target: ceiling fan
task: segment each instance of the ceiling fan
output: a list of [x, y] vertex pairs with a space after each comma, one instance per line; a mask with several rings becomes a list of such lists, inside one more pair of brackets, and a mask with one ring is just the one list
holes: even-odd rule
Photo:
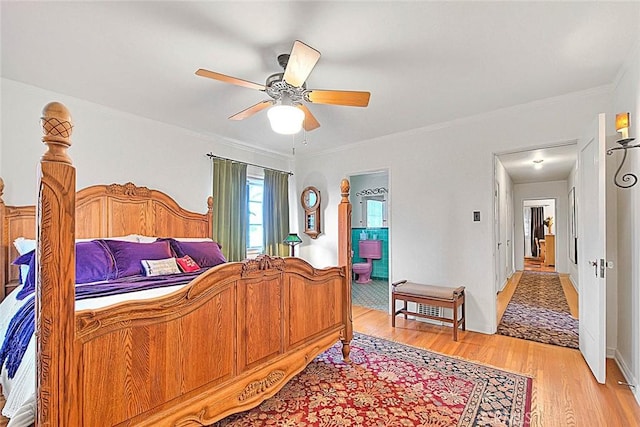
[[[316, 50], [300, 41], [296, 40], [290, 54], [282, 54], [278, 56], [278, 63], [283, 67], [284, 72], [272, 74], [266, 80], [264, 85], [203, 69], [197, 69], [196, 75], [213, 79], [264, 92], [272, 99], [262, 101], [228, 118], [232, 120], [243, 120], [269, 107], [273, 106], [268, 112], [272, 128], [278, 133], [291, 134], [296, 133], [303, 127], [308, 132], [321, 126], [317, 120], [303, 102], [323, 104], [364, 107], [369, 106], [370, 92], [307, 89], [305, 82], [322, 54]], [[278, 121], [278, 115], [283, 115], [283, 121]]]

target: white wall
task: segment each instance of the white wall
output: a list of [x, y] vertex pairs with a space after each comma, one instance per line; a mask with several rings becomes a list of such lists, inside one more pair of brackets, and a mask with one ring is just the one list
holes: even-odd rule
[[[616, 189], [617, 203], [617, 230], [618, 234], [616, 271], [618, 280], [617, 307], [617, 332], [616, 359], [628, 382], [638, 385], [640, 377], [640, 183], [629, 189]], [[640, 137], [640, 51], [637, 46], [615, 87], [612, 113], [631, 112], [631, 136]], [[633, 149], [628, 152], [627, 161], [624, 166], [624, 171], [633, 173], [640, 177], [640, 149]], [[636, 386], [634, 393], [640, 403], [640, 387]], [[622, 155], [619, 150], [614, 156], [617, 161], [621, 160]], [[612, 119], [607, 124], [612, 126]]]
[[207, 209], [206, 200], [211, 193], [211, 163], [205, 153], [212, 152], [218, 155], [280, 169], [290, 170], [289, 158], [260, 152], [213, 136], [198, 134], [191, 131], [126, 113], [89, 102], [2, 78], [1, 106], [2, 110], [1, 149], [0, 168], [5, 184], [4, 201], [10, 205], [34, 204], [36, 199], [36, 166], [45, 149], [41, 141], [42, 134], [39, 120], [43, 108], [48, 102], [57, 101], [64, 103], [70, 111], [74, 122], [72, 144], [69, 153], [77, 169], [77, 189], [96, 184], [133, 182], [137, 184], [166, 192], [185, 208], [204, 213]]
[[[569, 259], [567, 261], [568, 269], [568, 273], [571, 281], [575, 288], [577, 292], [579, 288], [579, 280], [578, 265]], [[577, 161], [575, 165], [567, 179], [567, 187], [568, 191], [569, 191], [576, 186], [576, 181]], [[567, 240], [567, 252], [569, 257], [569, 241]], [[568, 231], [567, 239], [572, 238], [568, 229]], [[569, 220], [569, 212], [567, 212], [567, 223]], [[576, 198], [577, 196], [577, 189], [573, 191], [576, 192]], [[577, 216], [577, 210], [576, 213]]]
[[[363, 171], [389, 169], [390, 195], [391, 249], [393, 280], [405, 278], [424, 283], [467, 286], [468, 326], [471, 330], [492, 333], [496, 330], [493, 248], [494, 243], [493, 220], [494, 154], [575, 140], [584, 133], [587, 125], [610, 103], [610, 87], [595, 90], [502, 110], [467, 119], [379, 138], [326, 153], [296, 159], [298, 193], [307, 185], [316, 185], [327, 202], [323, 203], [324, 233], [316, 240], [302, 245], [301, 253], [316, 265], [329, 265], [336, 263], [337, 225], [336, 216], [340, 179]], [[473, 211], [481, 211], [481, 222], [473, 222]], [[561, 197], [566, 201], [566, 190]]]
[[513, 194], [513, 182], [497, 156], [495, 162], [495, 174], [496, 180], [499, 184], [499, 206], [497, 206], [499, 221], [499, 228], [496, 233], [496, 241], [494, 247], [495, 249], [500, 242], [500, 249], [499, 256], [496, 260], [497, 277], [496, 284], [496, 291], [501, 291], [507, 283], [507, 279], [513, 274], [514, 270], [513, 258], [514, 232], [514, 212], [512, 200]]

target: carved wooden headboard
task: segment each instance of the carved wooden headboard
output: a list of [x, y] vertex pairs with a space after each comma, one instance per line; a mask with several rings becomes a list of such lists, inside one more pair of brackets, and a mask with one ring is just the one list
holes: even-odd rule
[[[76, 195], [76, 222], [75, 226], [76, 238], [99, 238], [121, 236], [132, 234], [163, 237], [212, 237], [212, 214], [213, 200], [210, 196], [207, 201], [208, 210], [204, 215], [181, 208], [174, 199], [160, 191], [138, 186], [132, 183], [125, 184], [95, 185], [78, 191]], [[5, 206], [2, 197], [4, 185], [0, 178], [0, 218], [2, 225], [2, 232], [0, 236], [0, 259], [1, 263], [0, 280], [0, 300], [18, 284], [18, 268], [10, 263], [18, 254], [12, 243], [17, 237], [35, 238], [35, 206]]]

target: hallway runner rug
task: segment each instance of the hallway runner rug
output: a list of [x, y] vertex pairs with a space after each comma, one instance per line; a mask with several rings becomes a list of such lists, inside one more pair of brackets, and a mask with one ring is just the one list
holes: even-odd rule
[[337, 344], [319, 356], [275, 395], [254, 409], [230, 416], [218, 422], [213, 426], [347, 426], [351, 427], [414, 426], [529, 426], [531, 411], [532, 378], [445, 355], [361, 334], [355, 334], [351, 349], [351, 364], [342, 360], [341, 344]]
[[513, 296], [507, 307], [497, 330], [498, 334], [544, 343], [579, 349], [578, 320], [572, 317], [558, 274], [524, 271], [518, 283]]

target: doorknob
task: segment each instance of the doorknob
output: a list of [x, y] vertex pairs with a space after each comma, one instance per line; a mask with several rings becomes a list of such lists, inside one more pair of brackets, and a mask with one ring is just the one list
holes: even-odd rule
[[[600, 259], [598, 263], [598, 260], [594, 261], [589, 261], [589, 262], [595, 269], [595, 276], [600, 278], [604, 278], [605, 276], [605, 263], [604, 259]], [[598, 266], [600, 267], [600, 271], [599, 272]]]
[[598, 277], [598, 262], [597, 260], [595, 261], [589, 261], [590, 265], [594, 267], [595, 269], [595, 276]]

